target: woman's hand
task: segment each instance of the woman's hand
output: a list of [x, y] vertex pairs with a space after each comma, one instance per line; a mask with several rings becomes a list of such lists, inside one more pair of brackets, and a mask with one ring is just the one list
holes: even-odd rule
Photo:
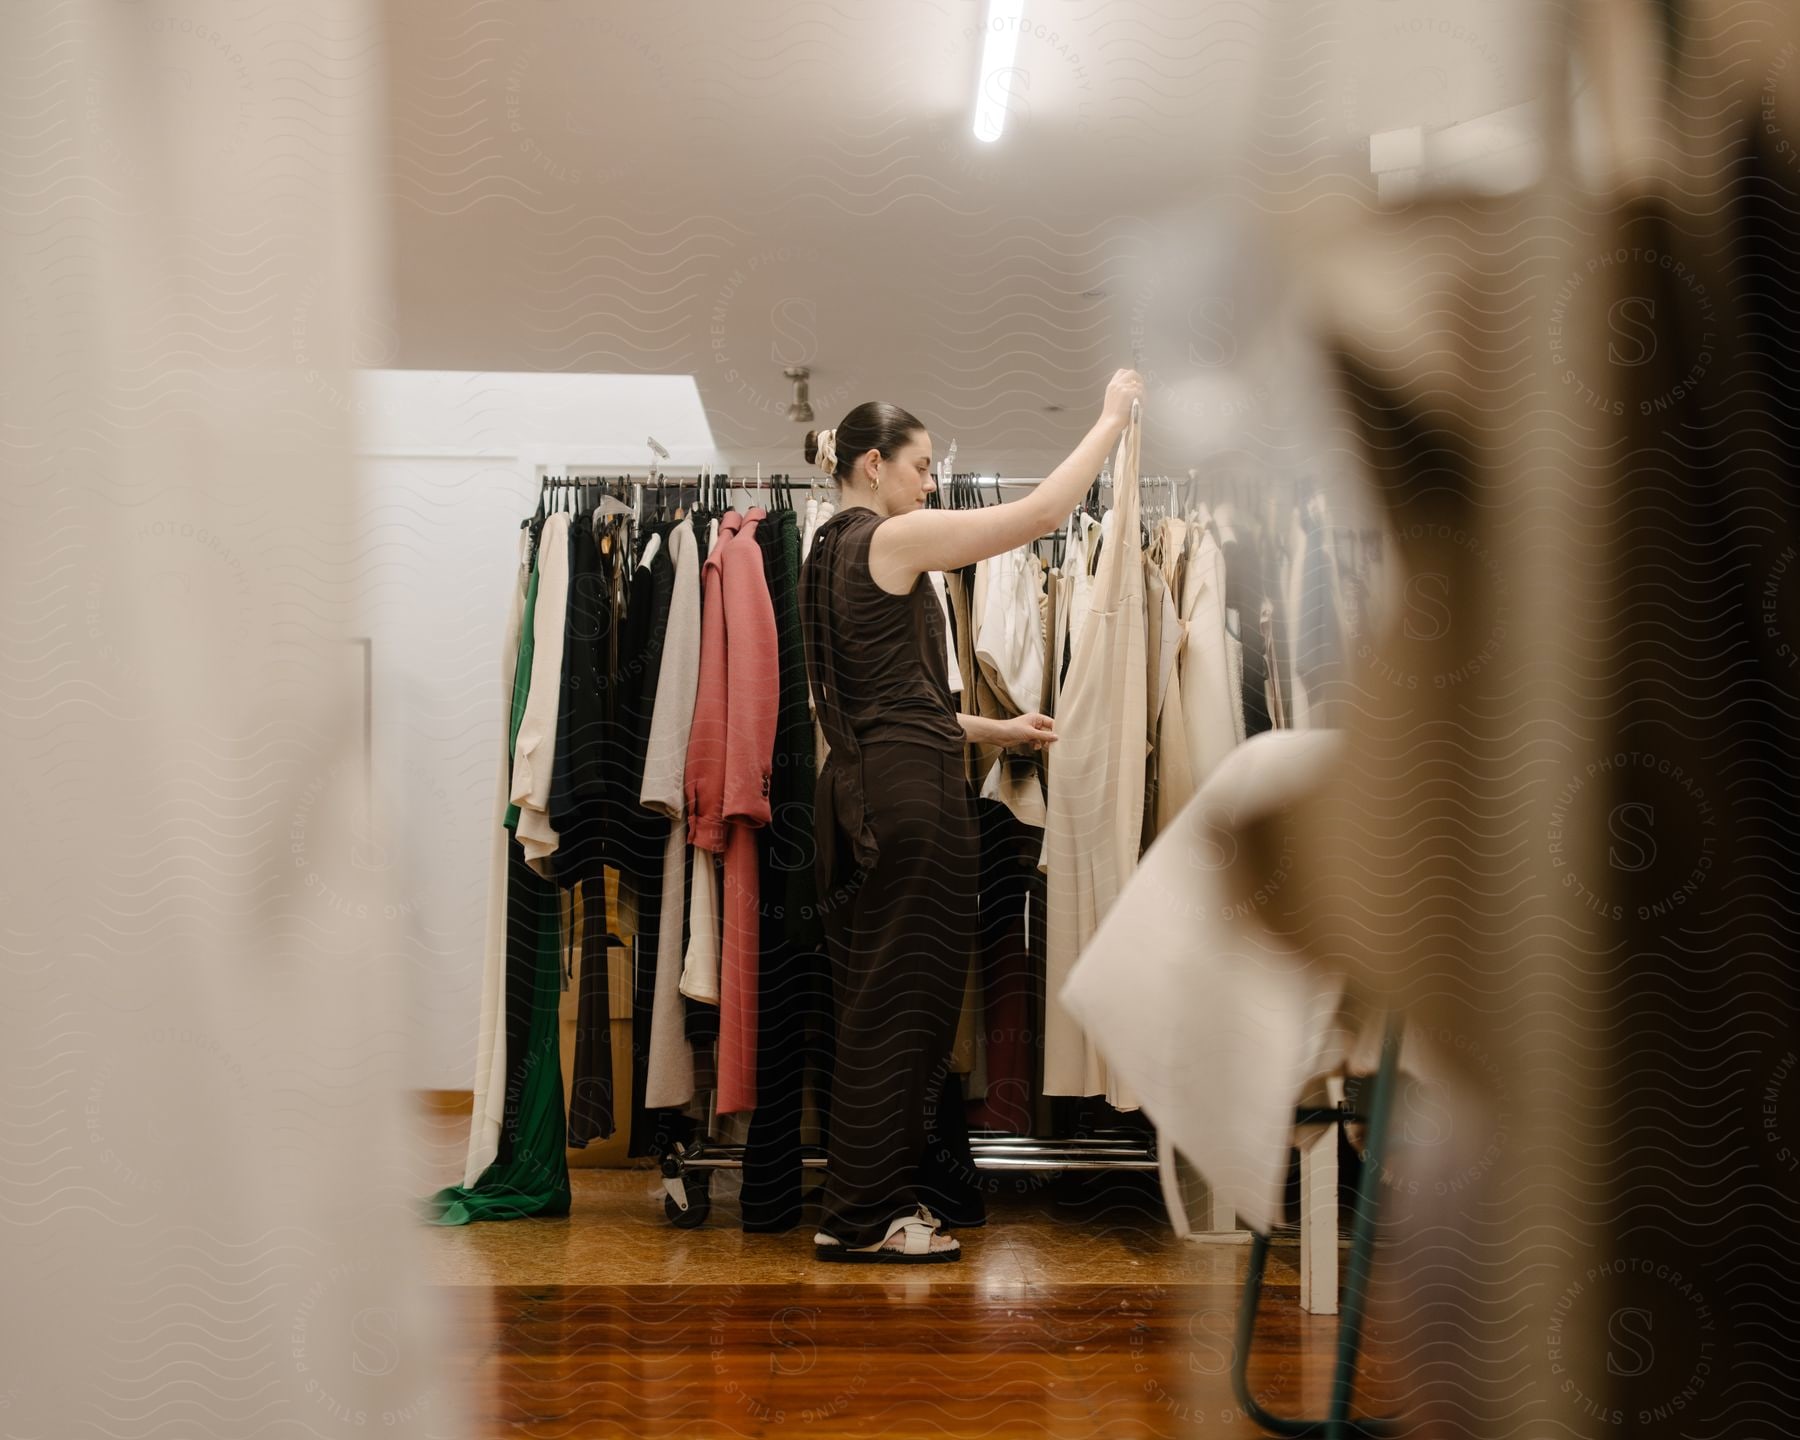
[[1001, 743], [1008, 748], [1022, 748], [1045, 749], [1056, 740], [1053, 719], [1041, 713], [1031, 712], [1002, 722], [1005, 728], [1005, 736]]
[[1115, 432], [1122, 433], [1129, 423], [1133, 402], [1141, 402], [1144, 388], [1141, 376], [1133, 369], [1117, 370], [1106, 388], [1103, 404], [1102, 422], [1114, 428]]
[[967, 509], [925, 508], [891, 516], [873, 530], [868, 564], [878, 586], [892, 595], [906, 596], [922, 572], [954, 570], [1027, 543], [1060, 527], [1090, 487], [1112, 449], [1129, 424], [1133, 402], [1141, 401], [1145, 385], [1136, 370], [1120, 369], [1107, 386], [1102, 414], [1072, 453], [1024, 497], [1002, 504]]

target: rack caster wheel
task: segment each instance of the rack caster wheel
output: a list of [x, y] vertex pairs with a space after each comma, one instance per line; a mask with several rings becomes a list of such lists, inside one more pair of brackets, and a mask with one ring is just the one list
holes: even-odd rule
[[[685, 1230], [698, 1228], [705, 1224], [710, 1212], [710, 1176], [700, 1172], [691, 1172], [679, 1178], [667, 1183], [671, 1193], [666, 1194], [664, 1200], [665, 1216], [674, 1227]], [[683, 1209], [674, 1190], [678, 1185], [684, 1191], [687, 1207]]]

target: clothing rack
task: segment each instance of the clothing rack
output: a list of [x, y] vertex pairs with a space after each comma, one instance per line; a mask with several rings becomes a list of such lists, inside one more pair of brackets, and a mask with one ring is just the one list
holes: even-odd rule
[[[801, 493], [821, 499], [830, 483], [815, 473], [800, 482], [785, 474], [739, 474], [702, 464], [666, 466], [667, 452], [652, 439], [650, 463], [641, 469], [612, 462], [557, 462], [536, 465], [540, 493], [557, 486], [618, 488], [635, 499], [628, 512], [638, 518], [644, 490], [672, 487], [699, 492], [708, 482], [725, 482], [716, 499], [730, 506], [738, 493], [754, 504], [760, 490], [769, 509], [777, 507], [777, 492], [790, 501]], [[1165, 1172], [1170, 1158], [1163, 1155], [1153, 1134], [1121, 1127], [1061, 1140], [991, 1131], [970, 1132], [970, 1155], [977, 1169], [998, 1172]], [[664, 1216], [679, 1229], [698, 1228], [710, 1217], [710, 1177], [719, 1170], [744, 1169], [746, 1145], [718, 1141], [702, 1136], [690, 1142], [675, 1140], [657, 1157], [665, 1191]], [[1005, 489], [1030, 489], [1038, 480], [939, 472], [940, 486], [928, 503], [942, 506], [947, 498], [966, 506], [999, 503]], [[1139, 483], [1146, 487], [1169, 486], [1172, 504], [1177, 485], [1204, 493], [1214, 488], [1191, 472], [1186, 476], [1146, 476]], [[1249, 1232], [1220, 1229], [1233, 1223], [1231, 1216], [1215, 1216], [1210, 1238], [1250, 1242]], [[825, 1152], [816, 1146], [801, 1146], [800, 1157], [804, 1169], [823, 1169], [827, 1163]], [[1109, 465], [1098, 475], [1083, 504], [1094, 504], [1112, 484]]]
[[639, 499], [648, 491], [673, 489], [694, 494], [685, 504], [691, 507], [710, 485], [712, 496], [728, 509], [742, 497], [745, 507], [759, 504], [769, 509], [794, 508], [799, 498], [823, 498], [824, 477], [815, 474], [809, 478], [780, 473], [763, 474], [759, 465], [752, 474], [732, 474], [745, 468], [692, 464], [665, 468], [654, 456], [651, 465], [641, 470], [614, 462], [561, 462], [536, 464], [535, 471], [540, 496], [550, 487], [617, 487], [621, 501], [630, 496], [633, 519], [641, 519]]
[[[977, 1169], [1008, 1172], [1059, 1171], [1158, 1171], [1162, 1165], [1155, 1143], [1140, 1132], [1120, 1130], [1081, 1137], [1052, 1139], [976, 1130], [969, 1135], [971, 1157]], [[658, 1160], [665, 1190], [664, 1209], [667, 1219], [678, 1228], [689, 1229], [703, 1225], [710, 1214], [710, 1179], [716, 1171], [744, 1168], [745, 1145], [700, 1139], [690, 1145], [677, 1140]], [[998, 477], [947, 473], [954, 462], [954, 446], [939, 473], [940, 488], [928, 499], [930, 504], [942, 507], [948, 494], [961, 502], [996, 503], [1003, 481]], [[814, 1145], [800, 1148], [802, 1168], [821, 1169], [828, 1163], [824, 1151]], [[815, 476], [807, 491], [815, 494], [824, 479]], [[982, 487], [987, 486], [992, 499], [980, 499]]]
[[[617, 514], [641, 517], [644, 490], [675, 488], [700, 492], [710, 478], [725, 482], [715, 501], [730, 504], [740, 496], [775, 508], [782, 498], [797, 500], [802, 494], [822, 497], [826, 482], [818, 474], [802, 482], [781, 474], [723, 474], [709, 465], [665, 467], [666, 452], [652, 441], [650, 463], [641, 469], [607, 462], [541, 464], [536, 467], [540, 496], [553, 496], [559, 487], [575, 491], [597, 488], [619, 500]], [[1157, 1171], [1161, 1166], [1154, 1140], [1137, 1131], [1120, 1129], [1062, 1140], [977, 1131], [970, 1136], [971, 1157], [978, 1169], [1017, 1172], [1079, 1170]], [[710, 1178], [716, 1170], [744, 1168], [746, 1145], [714, 1141], [704, 1134], [708, 1123], [701, 1121], [696, 1140], [669, 1139], [657, 1157], [665, 1188], [665, 1215], [678, 1228], [694, 1228], [704, 1223], [710, 1211]], [[827, 1155], [817, 1146], [800, 1147], [802, 1168], [824, 1169]]]
[[[977, 1131], [970, 1133], [971, 1156], [977, 1169], [1016, 1172], [1043, 1171], [1158, 1171], [1161, 1165], [1156, 1148], [1134, 1133], [1106, 1133], [1059, 1140]], [[745, 1146], [699, 1140], [692, 1147], [678, 1143], [659, 1160], [665, 1192], [663, 1213], [675, 1228], [692, 1229], [705, 1224], [710, 1212], [710, 1180], [715, 1171], [743, 1168]], [[801, 1147], [804, 1168], [825, 1168], [825, 1152], [817, 1147]]]

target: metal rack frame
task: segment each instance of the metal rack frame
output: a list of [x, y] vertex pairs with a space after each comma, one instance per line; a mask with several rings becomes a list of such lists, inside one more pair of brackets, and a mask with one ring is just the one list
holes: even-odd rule
[[[1058, 1140], [982, 1132], [970, 1136], [971, 1153], [977, 1169], [1013, 1172], [1052, 1171], [1121, 1171], [1156, 1172], [1159, 1164], [1154, 1142], [1138, 1135], [1099, 1135]], [[676, 1228], [699, 1228], [710, 1214], [710, 1180], [712, 1172], [742, 1168], [745, 1148], [742, 1144], [720, 1144], [702, 1139], [691, 1146], [678, 1143], [659, 1159], [665, 1193], [664, 1214]], [[824, 1168], [827, 1160], [821, 1148], [809, 1145], [801, 1150], [803, 1168]]]
[[1322, 1419], [1289, 1418], [1269, 1412], [1249, 1390], [1248, 1367], [1270, 1242], [1268, 1233], [1253, 1232], [1249, 1267], [1237, 1320], [1232, 1377], [1234, 1392], [1246, 1416], [1270, 1433], [1288, 1440], [1347, 1440], [1351, 1437], [1388, 1437], [1398, 1433], [1398, 1423], [1392, 1419], [1351, 1417], [1351, 1410], [1376, 1237], [1377, 1212], [1404, 1025], [1399, 1016], [1391, 1013], [1385, 1023], [1379, 1065], [1368, 1091], [1368, 1103], [1360, 1116], [1347, 1106], [1337, 1110], [1297, 1110], [1296, 1123], [1367, 1121], [1367, 1147], [1357, 1192], [1349, 1259], [1344, 1287], [1331, 1398], [1327, 1416]]

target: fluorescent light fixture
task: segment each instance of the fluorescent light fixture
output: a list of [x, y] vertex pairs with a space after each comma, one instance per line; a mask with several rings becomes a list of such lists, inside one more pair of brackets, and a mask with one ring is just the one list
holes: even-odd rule
[[973, 127], [976, 138], [984, 142], [997, 141], [1003, 131], [1010, 86], [1015, 78], [1013, 69], [1022, 22], [1024, 0], [989, 0], [984, 44]]

